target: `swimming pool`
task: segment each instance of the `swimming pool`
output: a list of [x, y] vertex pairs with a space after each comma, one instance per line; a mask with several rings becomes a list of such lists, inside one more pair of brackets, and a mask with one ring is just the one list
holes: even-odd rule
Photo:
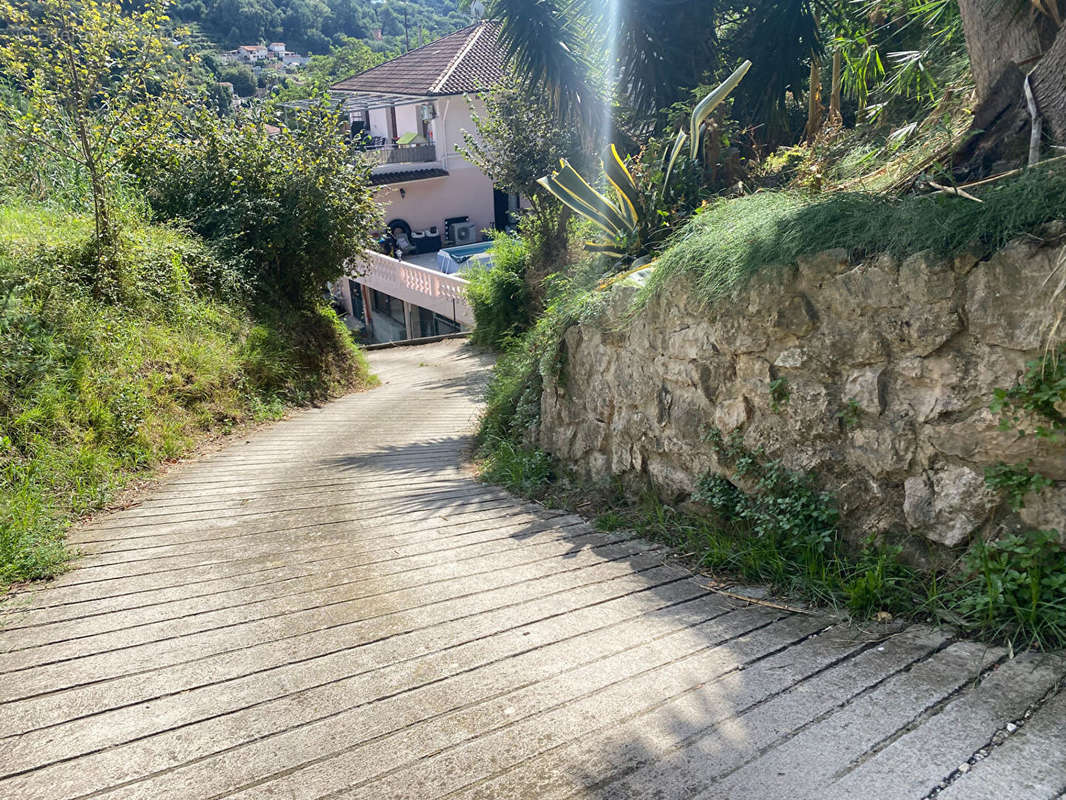
[[478, 243], [447, 248], [439, 251], [437, 255], [437, 269], [446, 274], [454, 274], [463, 271], [465, 266], [471, 266], [467, 262], [475, 261], [481, 263], [487, 262], [491, 267], [491, 256], [483, 255], [488, 253], [493, 245], [492, 240]]
[[485, 252], [492, 248], [493, 244], [491, 240], [483, 242], [466, 245], [456, 246], [442, 249], [441, 252], [448, 253], [458, 264], [473, 255]]

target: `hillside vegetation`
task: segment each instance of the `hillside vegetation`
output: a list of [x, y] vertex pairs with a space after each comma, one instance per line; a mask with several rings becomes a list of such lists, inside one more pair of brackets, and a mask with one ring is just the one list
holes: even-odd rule
[[420, 37], [428, 41], [455, 31], [469, 23], [469, 15], [459, 11], [455, 0], [307, 0], [184, 0], [176, 5], [174, 16], [183, 22], [198, 23], [203, 32], [218, 44], [226, 48], [281, 40], [294, 51], [323, 54], [346, 36], [374, 42], [383, 49], [394, 50], [410, 42], [411, 47], [417, 47]]
[[204, 439], [247, 424], [280, 416], [286, 408], [370, 383], [366, 362], [335, 315], [329, 310], [308, 310], [294, 318], [256, 319], [235, 294], [241, 280], [214, 257], [201, 240], [176, 228], [143, 224], [127, 226], [117, 249], [116, 280], [101, 284], [93, 253], [91, 218], [60, 209], [17, 203], [0, 207], [0, 584], [52, 576], [68, 557], [62, 534], [70, 520], [105, 506], [131, 479], [186, 453]]

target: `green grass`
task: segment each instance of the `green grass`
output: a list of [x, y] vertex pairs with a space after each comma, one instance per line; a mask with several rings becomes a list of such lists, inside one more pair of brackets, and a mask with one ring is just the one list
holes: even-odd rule
[[709, 472], [701, 478], [694, 499], [699, 505], [682, 511], [665, 504], [650, 490], [633, 499], [618, 487], [593, 487], [571, 479], [547, 454], [495, 439], [483, 454], [481, 477], [519, 494], [558, 507], [585, 512], [598, 507], [594, 525], [602, 531], [630, 530], [670, 546], [696, 569], [723, 584], [752, 583], [768, 585], [783, 601], [843, 609], [857, 622], [869, 621], [884, 612], [901, 619], [944, 623], [970, 635], [995, 643], [1009, 643], [1016, 649], [1066, 647], [1066, 555], [1055, 532], [1029, 531], [989, 542], [977, 541], [951, 573], [918, 570], [902, 562], [899, 547], [871, 539], [856, 549], [844, 543], [834, 497], [816, 488], [809, 476], [791, 471], [743, 450], [726, 440], [719, 442], [720, 454], [753, 489], [747, 494], [726, 478]]
[[758, 272], [794, 262], [800, 256], [840, 247], [855, 253], [888, 253], [901, 256], [927, 250], [947, 256], [972, 247], [988, 253], [1048, 221], [1066, 218], [1066, 170], [1050, 166], [983, 188], [982, 203], [944, 195], [897, 198], [861, 193], [836, 193], [813, 197], [794, 192], [760, 192], [741, 198], [711, 204], [680, 232], [661, 258], [641, 298], [645, 301], [681, 277], [691, 279], [698, 297], [710, 303], [737, 289]]
[[0, 585], [54, 576], [69, 556], [63, 536], [71, 521], [107, 505], [116, 492], [164, 461], [180, 457], [204, 439], [250, 423], [278, 417], [287, 408], [369, 383], [368, 366], [335, 315], [327, 309], [255, 311], [219, 294], [216, 287], [236, 283], [200, 241], [172, 228], [129, 224], [117, 249], [101, 257], [87, 243], [92, 221], [60, 210], [23, 205], [0, 206]]

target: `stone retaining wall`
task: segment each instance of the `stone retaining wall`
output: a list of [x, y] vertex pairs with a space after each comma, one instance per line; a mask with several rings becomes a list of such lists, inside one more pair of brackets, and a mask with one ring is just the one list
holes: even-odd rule
[[[727, 474], [703, 439], [708, 428], [743, 431], [745, 442], [792, 467], [812, 472], [839, 497], [850, 536], [857, 541], [871, 533], [889, 533], [914, 561], [940, 560], [980, 532], [1002, 524], [1066, 530], [1066, 449], [1043, 439], [1000, 430], [999, 417], [988, 409], [995, 389], [1013, 386], [1029, 361], [1039, 356], [1053, 311], [1048, 277], [1066, 249], [1034, 240], [1015, 243], [983, 261], [972, 255], [945, 260], [921, 253], [900, 262], [884, 255], [854, 263], [843, 250], [823, 252], [787, 267], [771, 268], [731, 299], [703, 308], [685, 291], [657, 298], [634, 318], [626, 317], [635, 289], [618, 287], [603, 318], [571, 328], [565, 336], [562, 373], [546, 382], [539, 436], [540, 446], [594, 482], [617, 478], [633, 489], [651, 484], [667, 500], [684, 500], [707, 469]], [[985, 487], [984, 468], [997, 462], [1022, 463], [1057, 481], [1052, 489], [1028, 498], [1019, 516], [1008, 514]]]

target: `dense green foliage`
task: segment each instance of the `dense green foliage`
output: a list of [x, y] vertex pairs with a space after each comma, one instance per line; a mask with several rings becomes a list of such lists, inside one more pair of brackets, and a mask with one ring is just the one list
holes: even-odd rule
[[530, 257], [528, 247], [522, 238], [503, 233], [494, 235], [492, 252], [493, 262], [491, 268], [472, 269], [463, 276], [469, 281], [467, 296], [477, 323], [471, 340], [476, 344], [496, 348], [502, 347], [511, 339], [525, 331], [529, 327], [531, 308], [528, 286], [525, 279]]
[[368, 192], [369, 166], [360, 163], [339, 134], [337, 116], [327, 108], [319, 106], [297, 115], [295, 128], [282, 128], [276, 135], [266, 136], [262, 120], [233, 120], [200, 114], [184, 136], [175, 137], [137, 165], [147, 190], [147, 197], [158, 218], [187, 220], [195, 231], [214, 243], [224, 257], [241, 262], [250, 287], [261, 300], [301, 305], [319, 296], [327, 282], [341, 275], [348, 260], [370, 243], [370, 233], [379, 224], [379, 210]]
[[323, 54], [345, 37], [373, 40], [380, 34], [387, 49], [404, 46], [418, 47], [420, 36], [425, 42], [456, 30], [469, 23], [468, 15], [458, 11], [454, 0], [288, 0], [178, 0], [176, 17], [184, 22], [198, 23], [206, 34], [225, 47], [281, 41], [293, 50]]
[[55, 574], [66, 557], [62, 534], [70, 522], [105, 505], [131, 480], [212, 436], [369, 383], [367, 364], [348, 331], [322, 297], [327, 282], [342, 274], [347, 259], [366, 245], [380, 214], [368, 191], [366, 167], [353, 158], [333, 111], [314, 107], [272, 137], [259, 117], [219, 117], [223, 103], [181, 89], [186, 83], [160, 2], [137, 14], [110, 0], [78, 0], [78, 14], [60, 2], [33, 7], [21, 17], [7, 9], [20, 38], [0, 38], [5, 66], [16, 66], [0, 95], [0, 321], [0, 585]]
[[369, 378], [363, 358], [332, 311], [310, 306], [286, 319], [251, 314], [237, 299], [242, 277], [224, 264], [198, 239], [173, 228], [127, 223], [111, 255], [116, 281], [105, 297], [100, 294], [98, 253], [92, 245], [92, 220], [62, 209], [10, 204], [0, 206], [0, 584], [54, 575], [66, 556], [61, 534], [70, 520], [105, 506], [130, 477], [183, 454], [205, 436], [280, 414], [287, 407], [367, 384]]
[[889, 252], [899, 256], [926, 250], [947, 256], [972, 246], [989, 252], [1048, 221], [1066, 217], [1066, 172], [1051, 166], [990, 186], [981, 194], [982, 204], [945, 195], [896, 198], [874, 194], [840, 193], [812, 196], [789, 192], [762, 192], [734, 200], [717, 202], [706, 207], [676, 238], [660, 259], [644, 297], [663, 290], [682, 275], [691, 279], [699, 296], [709, 302], [725, 296], [763, 268], [794, 262], [798, 256], [838, 247], [861, 253]]

